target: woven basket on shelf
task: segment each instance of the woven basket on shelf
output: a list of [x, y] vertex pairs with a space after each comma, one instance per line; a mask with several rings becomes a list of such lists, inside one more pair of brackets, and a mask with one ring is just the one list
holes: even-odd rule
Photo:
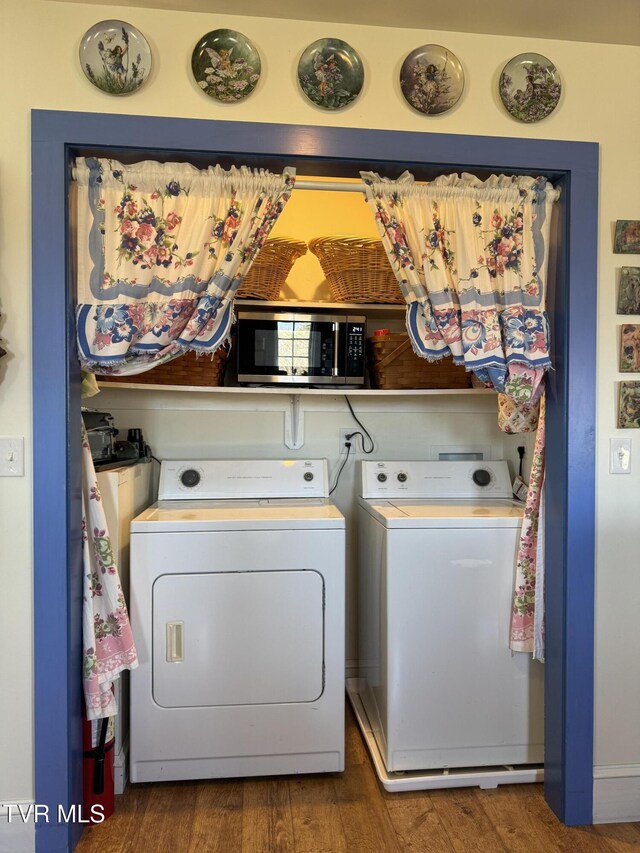
[[221, 345], [212, 356], [205, 354], [197, 356], [195, 352], [190, 351], [179, 357], [139, 374], [118, 376], [105, 376], [100, 380], [105, 383], [119, 382], [168, 385], [217, 387], [223, 384], [224, 372], [229, 353], [229, 348]]
[[408, 389], [459, 389], [471, 387], [471, 375], [465, 371], [464, 367], [456, 365], [450, 356], [435, 362], [430, 362], [416, 355], [412, 349], [408, 334], [404, 333], [389, 333], [368, 338], [368, 364], [372, 388], [385, 390]]
[[309, 246], [310, 251], [317, 256], [327, 279], [332, 300], [361, 303], [403, 303], [404, 299], [383, 245], [379, 240], [340, 236], [316, 238], [310, 241]]
[[277, 300], [295, 261], [307, 252], [307, 245], [303, 242], [286, 238], [272, 238], [267, 240], [258, 253], [255, 260], [237, 293], [238, 298], [253, 298], [267, 300]]

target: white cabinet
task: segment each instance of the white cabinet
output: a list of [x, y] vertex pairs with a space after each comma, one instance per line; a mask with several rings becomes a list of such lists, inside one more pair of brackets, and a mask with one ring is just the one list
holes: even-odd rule
[[[129, 606], [129, 568], [130, 524], [132, 519], [147, 507], [153, 501], [152, 490], [152, 463], [140, 463], [133, 465], [126, 465], [97, 473], [98, 486], [101, 494], [115, 560], [118, 567], [122, 586], [126, 601]], [[115, 689], [119, 712], [115, 719], [115, 752], [114, 773], [116, 794], [123, 793], [127, 777], [126, 761], [128, 750], [129, 710], [129, 673], [125, 671], [115, 683]]]

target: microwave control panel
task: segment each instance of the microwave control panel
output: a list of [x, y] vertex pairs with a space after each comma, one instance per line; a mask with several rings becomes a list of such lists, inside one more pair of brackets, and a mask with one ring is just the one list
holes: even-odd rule
[[365, 326], [364, 322], [353, 323], [348, 321], [347, 326], [346, 368], [346, 377], [350, 379], [353, 378], [364, 379], [365, 343]]

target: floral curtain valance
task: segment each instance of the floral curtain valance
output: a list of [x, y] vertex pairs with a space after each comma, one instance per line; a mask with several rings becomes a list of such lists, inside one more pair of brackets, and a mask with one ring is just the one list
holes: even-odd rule
[[559, 194], [544, 178], [493, 176], [484, 182], [469, 174], [441, 176], [430, 183], [418, 185], [408, 172], [395, 181], [380, 178], [376, 173], [363, 172], [366, 198], [374, 214], [380, 235], [407, 303], [407, 328], [417, 354], [433, 361], [448, 355], [489, 384], [519, 401], [533, 401], [541, 392], [544, 373], [551, 365], [549, 354], [549, 326], [545, 306], [551, 209]]
[[77, 188], [77, 334], [81, 365], [96, 373], [136, 374], [189, 350], [212, 353], [227, 339], [233, 319], [233, 298], [289, 197], [295, 178], [295, 170], [287, 168], [282, 175], [241, 167], [226, 171], [217, 165], [202, 171], [187, 163], [160, 163], [148, 161], [128, 166], [110, 159], [78, 158], [74, 172]]

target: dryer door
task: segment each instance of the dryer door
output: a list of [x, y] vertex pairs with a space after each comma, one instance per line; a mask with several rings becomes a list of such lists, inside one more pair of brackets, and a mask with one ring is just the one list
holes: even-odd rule
[[324, 580], [318, 572], [311, 570], [165, 574], [155, 581], [153, 589], [153, 698], [158, 705], [169, 708], [181, 707], [313, 702], [322, 694], [324, 687], [323, 669], [324, 649]]

